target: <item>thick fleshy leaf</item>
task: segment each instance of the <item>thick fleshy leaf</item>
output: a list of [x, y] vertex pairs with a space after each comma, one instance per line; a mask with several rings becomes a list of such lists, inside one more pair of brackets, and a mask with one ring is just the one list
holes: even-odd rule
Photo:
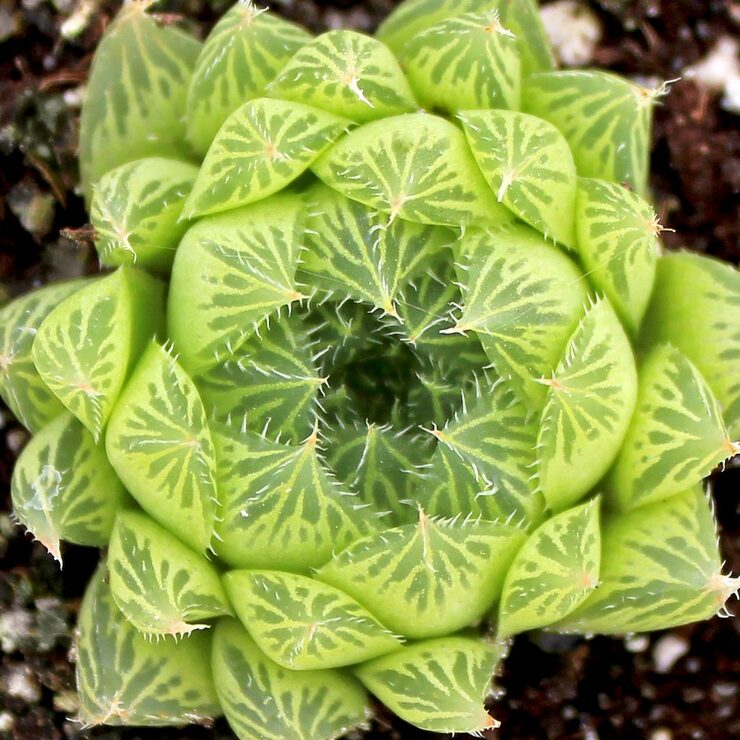
[[425, 108], [452, 111], [495, 108], [518, 109], [520, 104], [521, 70], [518, 44], [514, 33], [501, 24], [497, 10], [463, 14], [444, 19], [415, 36], [403, 48], [400, 58], [409, 81], [419, 100]]
[[463, 333], [473, 331], [477, 336], [500, 377], [509, 378], [516, 393], [527, 406], [535, 410], [543, 406], [546, 390], [537, 381], [555, 367], [572, 332], [577, 325], [587, 298], [585, 281], [574, 263], [556, 247], [547, 243], [541, 235], [527, 227], [518, 225], [494, 231], [470, 233], [465, 236], [460, 245], [463, 253], [458, 266], [463, 287], [463, 307], [455, 326], [445, 331]]
[[49, 313], [38, 329], [33, 345], [33, 361], [43, 380], [68, 409], [99, 439], [131, 369], [146, 345], [160, 329], [164, 318], [164, 284], [138, 269], [122, 267], [112, 274], [87, 284], [67, 298]]
[[124, 617], [115, 604], [108, 584], [106, 569], [102, 565], [89, 584], [80, 610], [77, 645], [77, 685], [80, 701], [79, 720], [86, 726], [107, 725], [177, 726], [197, 722], [205, 722], [222, 714], [210, 667], [211, 638], [207, 633], [197, 633], [178, 641], [168, 640], [157, 642], [148, 641]]
[[484, 111], [466, 111], [460, 114], [470, 146], [484, 176], [496, 195], [497, 200], [548, 239], [555, 240], [571, 248], [575, 246], [574, 222], [577, 180], [575, 163], [567, 142], [552, 124], [524, 113], [513, 111], [488, 110]]
[[106, 448], [109, 460], [129, 491], [145, 511], [197, 552], [204, 552], [210, 545], [215, 517], [216, 493], [214, 450], [202, 402], [192, 381], [176, 361], [159, 345], [152, 343], [139, 361], [113, 412], [106, 437]]
[[178, 222], [184, 202], [191, 189], [198, 171], [194, 165], [181, 161], [156, 157], [150, 157], [125, 164], [106, 173], [93, 188], [90, 219], [95, 232], [95, 245], [103, 266], [130, 264], [160, 272], [168, 271], [172, 263], [177, 245], [188, 226], [186, 222]]
[[235, 619], [221, 619], [215, 630], [212, 659], [214, 678], [220, 703], [232, 729], [240, 740], [252, 740], [259, 738], [266, 740], [335, 740], [355, 728], [366, 725], [370, 713], [366, 694], [362, 687], [352, 676], [336, 670], [292, 671], [281, 667], [265, 656], [241, 625]]
[[355, 672], [365, 686], [399, 717], [424, 730], [443, 733], [477, 733], [496, 727], [499, 723], [488, 714], [483, 706], [498, 657], [498, 651], [481, 638], [463, 637], [449, 637], [417, 643], [359, 666]]
[[602, 557], [599, 588], [576, 610], [553, 628], [559, 631], [614, 634], [659, 630], [710, 618], [720, 610], [740, 585], [739, 579], [723, 575], [715, 525], [710, 503], [699, 486], [625, 514], [616, 515], [606, 519], [602, 534]]
[[433, 521], [420, 510], [418, 523], [382, 531], [355, 543], [336, 556], [316, 572], [317, 578], [349, 594], [369, 610], [385, 625], [396, 633], [415, 639], [448, 634], [478, 621], [499, 595], [505, 573], [515, 553], [525, 538], [524, 532], [512, 526], [483, 521], [463, 519]]
[[525, 80], [522, 91], [522, 108], [525, 112], [548, 121], [558, 128], [568, 142], [580, 175], [625, 184], [641, 195], [646, 195], [652, 110], [662, 89], [650, 90], [619, 76], [601, 71], [569, 71], [535, 73]]
[[86, 284], [81, 280], [52, 284], [18, 297], [0, 310], [0, 396], [20, 422], [34, 434], [59, 415], [65, 408], [48, 387], [39, 374], [32, 360], [32, 347], [38, 328], [49, 313], [59, 304]]
[[344, 137], [313, 165], [314, 173], [327, 184], [346, 196], [388, 214], [390, 223], [398, 218], [418, 223], [459, 226], [473, 222], [502, 223], [511, 220], [509, 212], [497, 202], [479, 171], [462, 132], [452, 123], [442, 118], [425, 113], [411, 113], [365, 124]]
[[80, 163], [82, 186], [88, 198], [91, 193], [91, 187], [106, 173], [122, 164], [145, 157], [155, 156], [187, 159], [191, 155], [185, 139], [185, 116], [187, 89], [200, 49], [198, 42], [175, 28], [159, 26], [145, 11], [149, 3], [137, 1], [125, 4], [118, 16], [108, 27], [95, 53], [81, 115], [80, 132]]
[[603, 291], [617, 311], [625, 325], [633, 335], [637, 332], [650, 299], [660, 247], [658, 238], [661, 228], [652, 207], [639, 196], [619, 184], [580, 177], [576, 205], [577, 245], [586, 273], [596, 289]]
[[227, 359], [253, 334], [266, 317], [303, 297], [297, 289], [295, 276], [303, 230], [303, 207], [298, 196], [281, 195], [231, 213], [202, 219], [188, 231], [179, 246], [173, 268], [168, 307], [168, 331], [186, 368], [196, 376]]
[[655, 348], [642, 362], [639, 375], [639, 390], [636, 410], [623, 445], [611, 474], [609, 488], [618, 507], [625, 510], [662, 499], [687, 489], [709, 474], [714, 467], [740, 450], [730, 439], [721, 416], [721, 409], [703, 377], [689, 360], [679, 351], [667, 344]]
[[294, 670], [308, 670], [334, 668], [361, 662], [395, 650], [401, 645], [401, 641], [385, 628], [361, 605], [341, 591], [314, 579], [305, 576], [271, 570], [242, 570], [228, 572], [224, 578], [225, 587], [238, 616], [263, 652], [281, 666]]
[[107, 558], [111, 591], [117, 605], [129, 622], [146, 635], [170, 635], [178, 637], [209, 626], [198, 621], [232, 613], [216, 570], [204, 557], [183, 544], [166, 529], [144, 514], [133, 511], [123, 511], [118, 514], [111, 538]]
[[269, 568], [305, 572], [328, 561], [334, 552], [342, 549], [365, 533], [375, 517], [372, 512], [359, 513], [363, 503], [351, 494], [342, 490], [319, 459], [317, 447], [318, 439], [315, 431], [300, 445], [288, 445], [271, 441], [253, 432], [224, 428], [215, 435], [218, 451], [221, 518], [217, 523], [214, 547], [219, 556], [232, 567]]
[[541, 421], [538, 442], [540, 484], [549, 507], [557, 512], [575, 503], [603, 477], [618, 454], [634, 411], [637, 393], [637, 374], [631, 345], [613, 309], [603, 298], [590, 308], [569, 341], [560, 363], [552, 376], [542, 380], [548, 387], [548, 395]]
[[13, 472], [11, 491], [14, 512], [21, 522], [61, 564], [60, 539], [83, 545], [102, 546], [107, 543], [117, 510], [125, 496], [125, 490], [108, 462], [103, 447], [96, 444], [92, 436], [77, 419], [67, 412], [62, 413], [33, 436], [19, 457]]
[[199, 154], [204, 155], [219, 129], [228, 116], [246, 101], [262, 96], [267, 85], [299, 48], [310, 40], [310, 34], [302, 28], [258, 7], [250, 0], [240, 0], [220, 18], [206, 39], [197, 61], [188, 92], [187, 105], [187, 137]]
[[740, 438], [740, 374], [737, 369], [740, 358], [740, 273], [734, 266], [701, 255], [682, 252], [667, 254], [658, 261], [656, 280], [652, 298], [643, 327], [641, 342], [645, 347], [667, 341], [680, 349], [701, 372], [722, 405], [726, 422], [734, 439]]
[[183, 215], [188, 218], [222, 212], [255, 202], [275, 193], [289, 184], [305, 171], [315, 159], [345, 133], [350, 123], [347, 119], [303, 104], [259, 97], [244, 104], [230, 115], [218, 132], [208, 151], [192, 191], [185, 205]]
[[532, 533], [517, 554], [506, 576], [499, 608], [498, 634], [505, 637], [524, 631], [548, 626], [568, 615], [590, 595], [598, 585], [601, 554], [599, 519], [599, 498], [555, 515]]
[[331, 112], [340, 112], [343, 116], [359, 123], [412, 111], [418, 107], [408, 82], [392, 52], [378, 40], [354, 31], [342, 29], [330, 31], [321, 35], [301, 48], [267, 87], [267, 94], [281, 99], [309, 105]]

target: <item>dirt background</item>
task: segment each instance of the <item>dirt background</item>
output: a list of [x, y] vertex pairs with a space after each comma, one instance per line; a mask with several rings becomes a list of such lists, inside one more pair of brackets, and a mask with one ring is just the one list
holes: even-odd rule
[[[710, 622], [647, 636], [618, 639], [565, 638], [537, 633], [518, 636], [503, 667], [490, 706], [504, 727], [491, 737], [524, 739], [531, 738], [650, 738], [656, 740], [740, 737], [740, 619], [715, 619]], [[101, 0], [0, 0], [0, 303], [28, 287], [96, 269], [94, 251], [85, 237], [86, 216], [76, 189], [75, 148], [79, 108], [92, 52], [117, 3]], [[15, 528], [10, 517], [9, 483], [13, 462], [28, 437], [6, 409], [0, 406], [0, 737], [39, 740], [82, 737], [202, 740], [232, 737], [223, 721], [214, 727], [173, 730], [97, 730], [85, 734], [69, 719], [76, 711], [73, 668], [68, 659], [73, 625], [84, 586], [98, 555], [86, 548], [66, 547], [63, 575], [43, 549]], [[740, 257], [740, 140], [737, 116], [722, 107], [722, 93], [687, 79], [677, 82], [655, 113], [652, 188], [662, 223], [676, 231], [663, 234], [668, 248], [687, 247], [737, 263]], [[674, 79], [709, 52], [721, 38], [737, 38], [740, 27], [740, 4], [726, 0], [584, 0], [604, 32], [592, 55], [592, 63], [650, 82]], [[312, 0], [274, 0], [271, 8], [318, 31], [328, 27], [347, 26], [371, 32], [395, 3], [391, 0], [316, 2]], [[729, 569], [740, 572], [740, 467], [736, 464], [713, 478], [723, 551]], [[220, 0], [173, 0], [159, 4], [159, 12], [203, 35], [228, 4]], [[379, 707], [369, 738], [435, 737], [409, 728]]]

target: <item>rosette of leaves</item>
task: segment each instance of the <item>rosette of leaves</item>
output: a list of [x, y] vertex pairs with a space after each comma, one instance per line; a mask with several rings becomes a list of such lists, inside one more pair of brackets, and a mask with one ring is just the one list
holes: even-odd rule
[[90, 586], [79, 617], [78, 678], [82, 723], [178, 725], [224, 714], [239, 738], [330, 740], [368, 722], [370, 692], [409, 723], [437, 733], [480, 732], [497, 724], [483, 704], [506, 638], [528, 629], [615, 633], [656, 629], [710, 617], [723, 608], [738, 582], [722, 572], [712, 511], [699, 482], [737, 450], [727, 429], [737, 430], [739, 275], [706, 257], [661, 254], [659, 224], [646, 197], [649, 125], [656, 93], [600, 71], [557, 72], [533, 0], [407, 0], [383, 24], [376, 38], [340, 29], [316, 37], [245, 1], [230, 9], [202, 44], [147, 14], [145, 2], [130, 2], [108, 29], [95, 58], [82, 118], [81, 171], [106, 275], [40, 289], [7, 305], [0, 314], [0, 394], [35, 436], [19, 457], [11, 488], [17, 517], [61, 562], [63, 540], [108, 548], [106, 559]]

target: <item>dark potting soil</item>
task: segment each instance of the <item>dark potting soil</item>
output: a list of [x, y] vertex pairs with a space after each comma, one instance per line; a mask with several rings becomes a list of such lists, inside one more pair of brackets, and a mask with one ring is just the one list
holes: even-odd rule
[[[653, 635], [623, 639], [558, 637], [537, 633], [517, 637], [501, 670], [490, 707], [503, 726], [492, 738], [654, 738], [740, 738], [740, 619], [717, 619]], [[85, 232], [86, 216], [75, 187], [75, 139], [81, 92], [93, 49], [117, 4], [108, 0], [0, 0], [0, 303], [28, 287], [94, 270], [97, 259]], [[28, 437], [6, 409], [0, 407], [0, 737], [34, 740], [81, 737], [203, 740], [232, 737], [223, 721], [210, 728], [135, 730], [99, 729], [83, 732], [67, 718], [76, 714], [73, 667], [69, 660], [72, 632], [80, 597], [98, 558], [94, 550], [71, 546], [64, 548], [64, 574], [42, 548], [14, 526], [10, 517], [9, 483], [13, 462]], [[720, 95], [690, 81], [679, 81], [657, 109], [653, 141], [653, 192], [662, 223], [675, 231], [663, 234], [667, 247], [696, 249], [737, 263], [740, 259], [740, 224], [736, 207], [740, 190], [740, 140], [737, 117], [719, 107]], [[705, 56], [720, 37], [738, 35], [740, 8], [730, 0], [593, 0], [590, 4], [603, 25], [604, 35], [592, 63], [643, 79], [674, 80], [686, 66]], [[317, 2], [313, 0], [272, 0], [273, 9], [316, 30], [342, 25], [370, 32], [395, 3], [391, 0]], [[736, 465], [712, 477], [726, 568], [740, 572], [740, 466]], [[225, 0], [171, 0], [158, 7], [173, 22], [183, 22], [202, 34], [230, 3]], [[368, 737], [406, 739], [434, 736], [408, 727], [379, 706]], [[80, 20], [78, 33], [72, 34], [71, 16]]]

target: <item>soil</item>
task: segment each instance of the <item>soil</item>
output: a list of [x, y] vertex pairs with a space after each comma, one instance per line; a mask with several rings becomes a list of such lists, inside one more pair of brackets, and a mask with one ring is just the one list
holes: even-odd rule
[[[517, 637], [502, 668], [490, 706], [502, 725], [497, 738], [646, 738], [727, 738], [740, 736], [740, 657], [737, 650], [740, 619], [718, 619], [648, 636], [584, 639], [534, 633]], [[75, 138], [82, 89], [93, 49], [117, 4], [106, 0], [0, 0], [0, 302], [32, 285], [95, 270], [94, 252], [85, 234], [86, 216], [76, 189]], [[98, 557], [94, 550], [67, 546], [63, 575], [42, 548], [13, 525], [10, 515], [9, 482], [13, 461], [28, 437], [6, 409], [0, 407], [0, 737], [39, 740], [88, 737], [107, 738], [207, 739], [232, 737], [223, 721], [210, 728], [123, 731], [107, 728], [84, 733], [68, 719], [76, 710], [73, 669], [68, 657], [79, 598]], [[740, 221], [736, 210], [740, 179], [740, 142], [736, 116], [720, 107], [720, 95], [687, 80], [676, 83], [657, 111], [653, 139], [653, 193], [663, 224], [675, 231], [663, 234], [667, 248], [687, 247], [737, 263], [740, 259]], [[730, 0], [594, 0], [590, 4], [604, 27], [604, 37], [595, 52], [593, 63], [639, 78], [659, 81], [678, 78], [685, 66], [703, 57], [720, 37], [738, 35], [740, 7]], [[318, 30], [341, 25], [371, 31], [395, 3], [391, 0], [339, 1], [273, 0], [272, 9]], [[740, 464], [712, 476], [726, 568], [740, 572]], [[202, 35], [228, 4], [223, 0], [171, 0], [158, 6], [170, 22], [184, 22]], [[434, 736], [414, 731], [379, 706], [368, 737], [405, 739]], [[70, 16], [81, 18], [85, 6], [92, 9], [76, 35], [70, 37]]]

